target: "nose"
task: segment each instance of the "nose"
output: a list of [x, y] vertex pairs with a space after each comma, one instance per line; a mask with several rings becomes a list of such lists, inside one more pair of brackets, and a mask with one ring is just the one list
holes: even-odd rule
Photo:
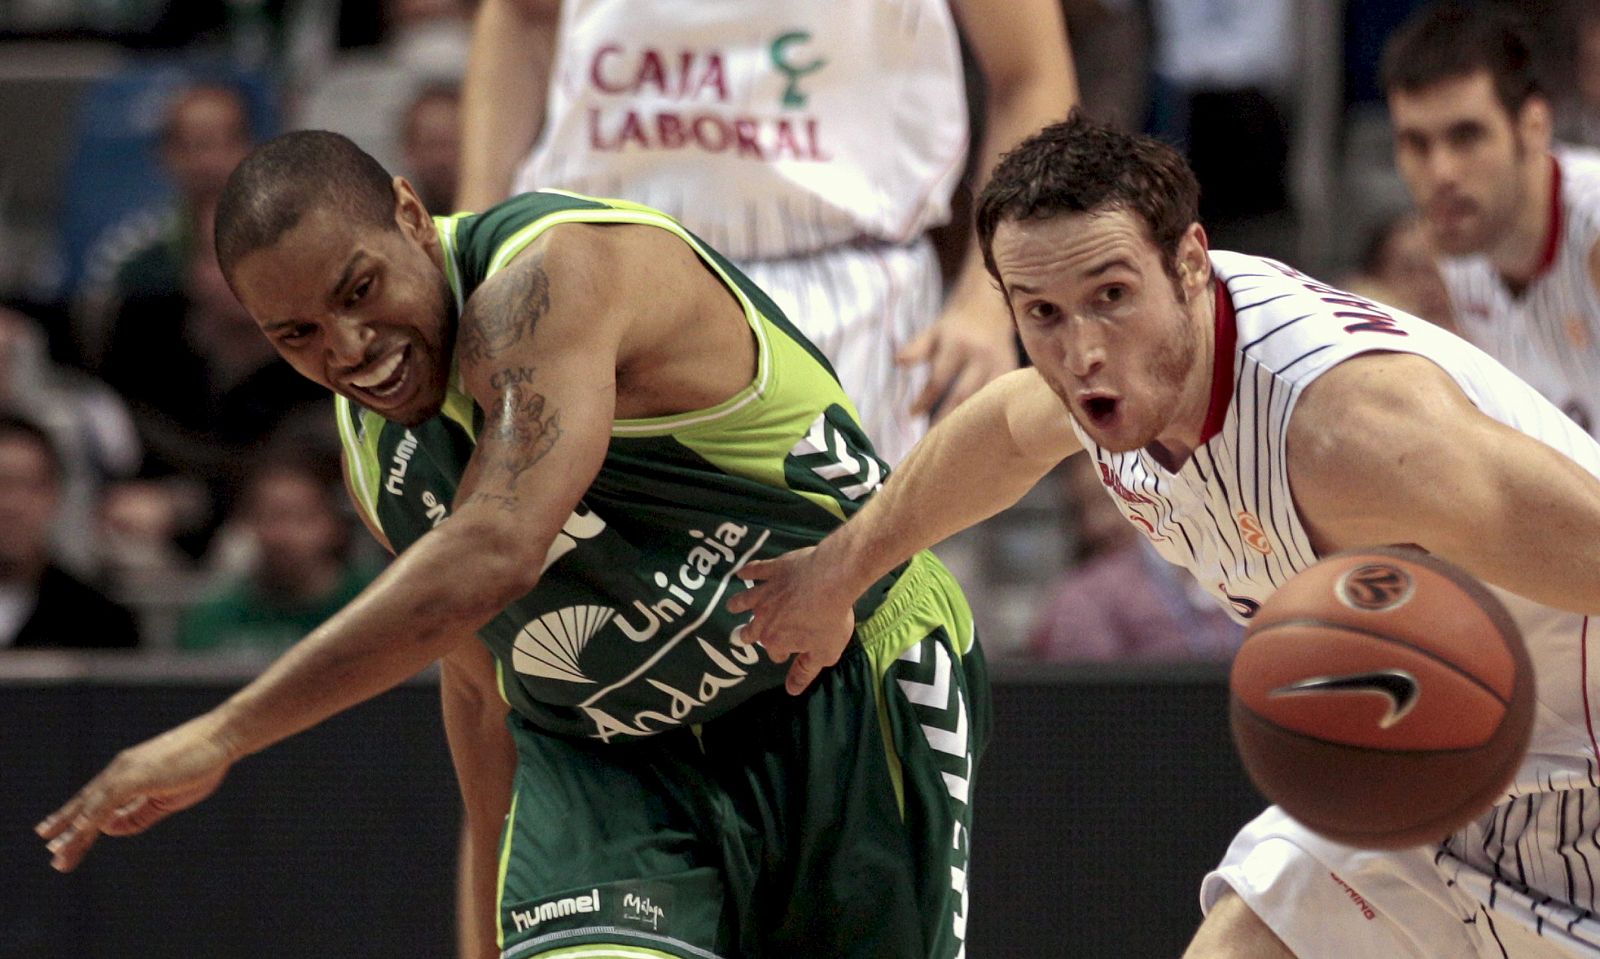
[[366, 358], [369, 346], [374, 336], [373, 331], [365, 324], [348, 317], [337, 317], [330, 325], [325, 341], [329, 366], [334, 369], [347, 370], [359, 367]]
[[1428, 152], [1423, 162], [1425, 174], [1435, 190], [1454, 187], [1459, 177], [1459, 159], [1453, 150], [1443, 146], [1438, 146]]
[[1067, 372], [1080, 379], [1087, 379], [1104, 366], [1106, 355], [1105, 344], [1101, 339], [1090, 334], [1087, 328], [1089, 324], [1072, 323], [1065, 326], [1059, 338], [1059, 346], [1061, 361]]

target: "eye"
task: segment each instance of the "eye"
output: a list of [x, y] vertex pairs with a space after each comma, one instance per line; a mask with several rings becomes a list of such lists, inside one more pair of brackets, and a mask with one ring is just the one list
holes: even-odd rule
[[1426, 137], [1413, 132], [1407, 132], [1399, 135], [1397, 141], [1401, 151], [1408, 154], [1420, 155], [1428, 153], [1429, 143]]
[[290, 345], [294, 345], [304, 342], [314, 334], [315, 330], [310, 324], [300, 324], [283, 330], [278, 337], [280, 342]]
[[346, 299], [346, 307], [352, 307], [365, 298], [370, 290], [374, 280], [370, 276], [361, 278], [351, 290]]
[[1483, 141], [1487, 136], [1487, 128], [1475, 123], [1463, 124], [1451, 128], [1448, 134], [1448, 139], [1451, 145], [1457, 148], [1469, 148]]
[[1033, 321], [1044, 324], [1053, 322], [1060, 318], [1060, 311], [1054, 304], [1046, 302], [1039, 302], [1032, 305], [1027, 309], [1026, 314]]
[[1119, 284], [1110, 284], [1101, 288], [1098, 292], [1098, 299], [1103, 303], [1110, 305], [1117, 305], [1127, 298], [1129, 292], [1126, 286]]

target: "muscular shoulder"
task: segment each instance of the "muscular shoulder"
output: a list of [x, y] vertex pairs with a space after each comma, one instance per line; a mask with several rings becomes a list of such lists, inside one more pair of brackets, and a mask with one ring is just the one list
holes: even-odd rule
[[1458, 438], [1484, 419], [1448, 374], [1430, 360], [1412, 354], [1376, 352], [1358, 355], [1330, 369], [1306, 388], [1289, 423], [1288, 466], [1292, 492], [1303, 521], [1321, 547], [1342, 548], [1350, 538], [1358, 542], [1388, 542], [1394, 516], [1404, 510], [1384, 508], [1405, 502], [1422, 462], [1444, 475], [1457, 470]]
[[663, 303], [671, 296], [672, 266], [683, 243], [661, 230], [648, 226], [569, 223], [551, 227], [480, 284], [468, 301], [463, 321], [464, 335], [490, 316], [513, 312], [554, 312], [569, 317], [584, 331], [593, 333], [602, 328], [615, 327], [648, 302], [654, 289]]

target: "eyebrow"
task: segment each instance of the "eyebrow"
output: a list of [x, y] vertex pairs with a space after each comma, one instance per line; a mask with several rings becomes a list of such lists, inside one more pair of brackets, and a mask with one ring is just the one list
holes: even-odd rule
[[[337, 280], [330, 288], [327, 299], [332, 300], [337, 298], [341, 290], [345, 288], [351, 279], [363, 257], [363, 253], [358, 250], [349, 258]], [[263, 325], [263, 331], [270, 333], [300, 325], [303, 321], [292, 317], [287, 319]]]
[[364, 255], [362, 251], [356, 250], [348, 259], [339, 277], [329, 290], [328, 297], [330, 301], [338, 298], [340, 293], [350, 281]]
[[[1122, 256], [1116, 256], [1086, 271], [1083, 275], [1087, 277], [1097, 277], [1119, 266], [1132, 270], [1137, 270], [1132, 261]], [[1014, 282], [1006, 285], [1009, 291], [1026, 295], [1037, 295], [1041, 290], [1025, 283]]]

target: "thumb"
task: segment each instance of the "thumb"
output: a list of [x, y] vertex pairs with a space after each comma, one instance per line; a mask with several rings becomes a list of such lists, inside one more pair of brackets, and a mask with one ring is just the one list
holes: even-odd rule
[[791, 695], [800, 695], [817, 677], [823, 668], [821, 663], [815, 655], [808, 653], [802, 653], [795, 656], [786, 675], [785, 684], [786, 691]]

